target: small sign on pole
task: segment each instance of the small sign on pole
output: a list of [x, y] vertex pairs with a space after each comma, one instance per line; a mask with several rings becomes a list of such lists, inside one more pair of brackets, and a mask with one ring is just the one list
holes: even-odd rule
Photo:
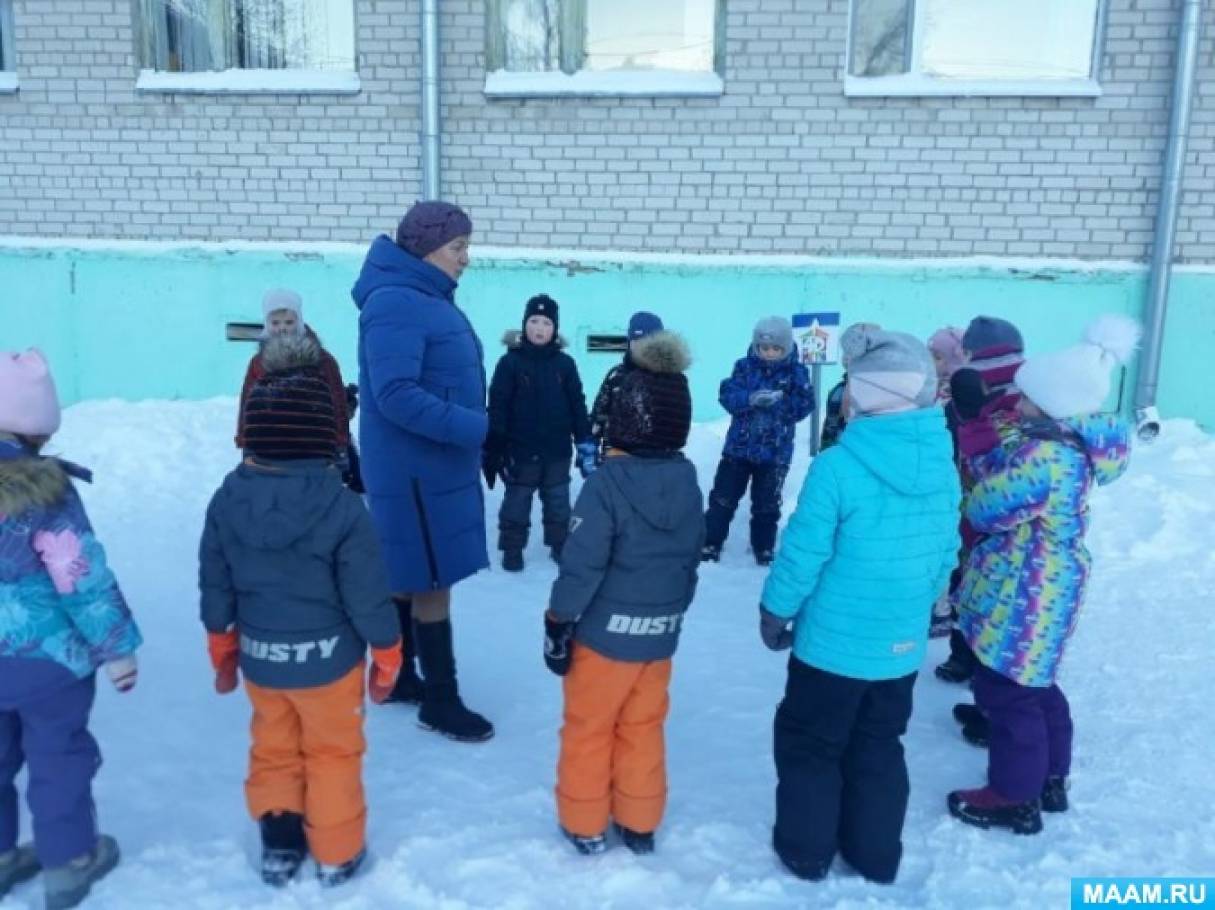
[[820, 427], [821, 423], [820, 404], [821, 366], [838, 363], [839, 358], [840, 312], [794, 314], [792, 321], [795, 339], [798, 344], [802, 363], [811, 367], [811, 380], [813, 389], [814, 407], [810, 423], [810, 452], [812, 456], [818, 455], [820, 448]]

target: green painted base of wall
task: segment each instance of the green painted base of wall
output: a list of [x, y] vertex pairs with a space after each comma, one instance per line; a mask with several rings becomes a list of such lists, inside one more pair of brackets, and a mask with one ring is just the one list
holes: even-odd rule
[[[1022, 328], [1030, 352], [1075, 344], [1089, 319], [1105, 310], [1140, 315], [1147, 290], [1143, 268], [1066, 263], [1028, 268], [994, 262], [936, 262], [712, 259], [668, 262], [656, 258], [613, 261], [609, 254], [579, 254], [496, 251], [475, 260], [456, 296], [485, 341], [491, 370], [502, 331], [519, 326], [525, 299], [543, 291], [561, 302], [562, 332], [571, 344], [590, 395], [619, 354], [587, 352], [588, 335], [622, 333], [630, 312], [649, 308], [689, 339], [695, 361], [690, 373], [698, 420], [718, 417], [717, 386], [749, 344], [752, 323], [766, 314], [841, 310], [843, 322], [870, 321], [924, 337], [945, 324], [963, 326], [978, 313], [1006, 317]], [[236, 393], [254, 345], [225, 341], [225, 324], [231, 321], [260, 321], [261, 293], [276, 285], [294, 288], [304, 297], [306, 316], [354, 382], [357, 314], [348, 294], [362, 261], [362, 250], [353, 246], [314, 248], [86, 246], [25, 246], [18, 240], [0, 246], [0, 349], [40, 346], [51, 359], [64, 403], [97, 398], [202, 398]], [[1161, 415], [1192, 418], [1215, 428], [1215, 397], [1208, 392], [1211, 352], [1215, 351], [1215, 271], [1181, 269], [1173, 278], [1159, 393]], [[825, 387], [837, 381], [838, 367], [824, 369]], [[1133, 399], [1133, 376], [1125, 378], [1126, 405]]]

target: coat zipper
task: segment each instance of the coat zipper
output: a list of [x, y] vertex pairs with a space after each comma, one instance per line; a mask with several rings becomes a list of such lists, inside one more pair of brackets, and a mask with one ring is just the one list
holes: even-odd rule
[[431, 576], [431, 588], [435, 590], [439, 589], [439, 575], [437, 561], [433, 541], [431, 537], [428, 518], [419, 482], [415, 477], [411, 483], [418, 515]]

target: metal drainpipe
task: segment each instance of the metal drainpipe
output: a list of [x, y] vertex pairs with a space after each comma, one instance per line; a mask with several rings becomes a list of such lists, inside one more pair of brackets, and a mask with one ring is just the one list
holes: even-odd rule
[[1146, 332], [1135, 396], [1135, 413], [1139, 439], [1150, 442], [1160, 433], [1160, 420], [1156, 404], [1171, 268], [1175, 243], [1175, 233], [1189, 129], [1194, 77], [1196, 69], [1201, 17], [1201, 0], [1183, 0], [1177, 47], [1169, 128], [1154, 236], [1154, 245], [1145, 318]]
[[421, 103], [422, 197], [428, 200], [440, 199], [440, 145], [441, 129], [439, 95], [440, 85], [438, 7], [438, 0], [422, 0], [421, 9], [422, 42], [421, 47], [422, 62]]

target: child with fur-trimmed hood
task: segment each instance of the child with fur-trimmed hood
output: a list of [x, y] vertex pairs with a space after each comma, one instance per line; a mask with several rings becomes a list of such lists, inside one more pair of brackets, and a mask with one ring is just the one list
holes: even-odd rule
[[702, 499], [694, 465], [682, 454], [691, 424], [691, 399], [685, 374], [689, 356], [681, 338], [659, 331], [633, 345], [634, 366], [612, 398], [605, 461], [583, 486], [575, 506], [570, 532], [545, 617], [545, 662], [552, 671], [563, 677], [564, 715], [556, 792], [560, 825], [579, 853], [604, 851], [609, 822], [632, 852], [649, 853], [665, 808], [667, 790], [663, 734], [672, 664], [685, 614], [696, 592], [699, 550], [703, 541]]
[[[111, 871], [120, 859], [115, 839], [98, 833], [91, 783], [102, 758], [88, 727], [100, 668], [121, 693], [134, 687], [137, 676], [135, 653], [142, 639], [71, 479], [92, 480], [86, 470], [39, 453], [60, 426], [61, 413], [50, 369], [40, 352], [32, 350], [22, 354], [0, 353], [0, 900], [15, 885], [42, 872], [47, 908], [73, 908], [85, 899], [93, 883]], [[34, 845], [19, 845], [16, 778], [23, 765], [28, 766], [27, 798], [34, 826]]]
[[503, 569], [520, 572], [523, 567], [523, 552], [528, 540], [533, 495], [539, 490], [545, 543], [558, 561], [567, 535], [570, 513], [569, 489], [572, 443], [577, 444], [578, 466], [584, 478], [596, 468], [596, 453], [582, 385], [574, 359], [564, 352], [564, 340], [558, 335], [559, 305], [550, 297], [541, 293], [527, 301], [521, 331], [508, 331], [502, 340], [508, 351], [499, 359], [489, 390], [489, 432], [484, 448], [483, 469], [490, 488], [500, 476], [506, 488], [499, 516], [499, 549], [503, 551]]
[[1042, 830], [1041, 811], [1058, 812], [1067, 810], [1066, 786], [1071, 762], [1073, 728], [1069, 704], [1057, 682], [1059, 668], [1085, 596], [1092, 560], [1083, 540], [1089, 523], [1089, 499], [1094, 487], [1118, 480], [1128, 465], [1130, 426], [1119, 414], [1099, 413], [1111, 390], [1111, 370], [1128, 360], [1139, 338], [1139, 325], [1125, 316], [1105, 315], [1090, 325], [1081, 344], [1058, 352], [1030, 357], [1017, 367], [1013, 380], [1020, 397], [1014, 415], [999, 420], [985, 408], [971, 427], [963, 449], [974, 484], [965, 500], [965, 517], [982, 537], [968, 555], [958, 599], [960, 629], [978, 661], [972, 684], [977, 708], [989, 721], [987, 786], [949, 794], [950, 813], [964, 822], [981, 828], [1004, 827], [1026, 835]]

